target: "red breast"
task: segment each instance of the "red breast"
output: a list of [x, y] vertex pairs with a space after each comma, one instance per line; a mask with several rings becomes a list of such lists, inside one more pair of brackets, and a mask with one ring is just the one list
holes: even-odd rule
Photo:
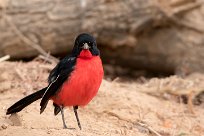
[[76, 106], [76, 105], [80, 106], [84, 106], [88, 104], [93, 98], [97, 93], [103, 78], [103, 69], [101, 60], [99, 56], [92, 56], [92, 55], [89, 50], [83, 50], [77, 59], [75, 68], [68, 79], [64, 83], [61, 88], [56, 95], [52, 98], [54, 102], [55, 103], [59, 105], [68, 106]]

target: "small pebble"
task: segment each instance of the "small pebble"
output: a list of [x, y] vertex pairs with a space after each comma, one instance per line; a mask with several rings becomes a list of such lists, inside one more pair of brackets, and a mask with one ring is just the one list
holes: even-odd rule
[[1, 127], [4, 129], [8, 128], [7, 127], [4, 123]]
[[53, 131], [49, 130], [48, 129], [47, 134], [51, 134], [51, 132]]

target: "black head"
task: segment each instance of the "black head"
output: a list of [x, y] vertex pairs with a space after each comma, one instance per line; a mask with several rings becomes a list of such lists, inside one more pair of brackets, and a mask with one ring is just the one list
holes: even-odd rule
[[82, 50], [89, 50], [93, 56], [97, 56], [100, 55], [100, 52], [98, 48], [97, 47], [96, 41], [94, 37], [89, 34], [85, 33], [81, 33], [83, 34], [78, 35], [76, 39], [75, 38], [75, 43], [73, 48], [72, 53], [74, 56], [78, 56]]

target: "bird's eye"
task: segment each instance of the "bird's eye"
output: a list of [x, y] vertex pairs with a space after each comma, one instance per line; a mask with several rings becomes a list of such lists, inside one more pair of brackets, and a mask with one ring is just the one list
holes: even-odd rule
[[92, 42], [88, 42], [90, 47], [94, 46], [93, 45], [93, 43]]

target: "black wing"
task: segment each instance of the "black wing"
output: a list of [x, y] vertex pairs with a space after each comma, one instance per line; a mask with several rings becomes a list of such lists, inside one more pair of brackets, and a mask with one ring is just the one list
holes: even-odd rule
[[70, 75], [73, 70], [76, 63], [76, 57], [65, 57], [65, 58], [61, 60], [51, 72], [48, 78], [49, 85], [48, 85], [47, 89], [44, 94], [41, 101], [40, 106], [41, 106], [40, 113], [42, 113], [46, 107], [48, 102], [50, 98], [51, 97], [57, 92], [62, 85], [67, 79]]

